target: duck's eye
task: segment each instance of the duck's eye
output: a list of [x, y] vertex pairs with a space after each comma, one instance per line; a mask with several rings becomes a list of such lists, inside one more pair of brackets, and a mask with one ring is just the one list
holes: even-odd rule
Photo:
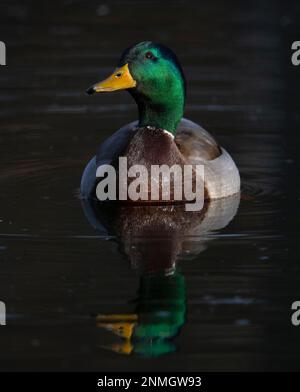
[[156, 59], [156, 58], [152, 52], [150, 51], [148, 51], [147, 53], [146, 51], [145, 58], [152, 60]]

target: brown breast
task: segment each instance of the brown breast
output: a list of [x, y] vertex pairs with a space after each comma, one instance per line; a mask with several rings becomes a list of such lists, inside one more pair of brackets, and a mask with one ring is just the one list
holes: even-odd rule
[[[151, 169], [151, 165], [167, 165], [171, 167], [174, 165], [179, 165], [182, 169], [183, 173], [183, 166], [188, 163], [185, 158], [177, 146], [172, 135], [162, 129], [151, 127], [143, 127], [138, 129], [125, 150], [122, 156], [127, 158], [128, 169], [129, 168], [134, 165], [143, 165], [147, 170], [149, 174], [149, 178], [144, 180], [148, 183], [148, 202], [152, 202], [151, 197], [150, 179]], [[170, 198], [169, 202], [174, 202], [174, 179], [172, 175], [170, 181]], [[159, 182], [160, 194], [160, 202], [165, 201], [161, 199], [162, 189], [162, 183], [165, 181], [162, 175]], [[134, 179], [128, 179], [128, 186]], [[181, 185], [183, 190], [183, 179]], [[195, 179], [193, 175], [193, 180]]]
[[152, 165], [159, 165], [166, 164], [170, 166], [177, 164], [182, 165], [186, 163], [185, 159], [175, 143], [171, 135], [163, 130], [152, 127], [144, 127], [138, 129], [124, 153], [123, 156], [126, 156], [128, 160], [128, 167], [137, 164], [144, 165], [149, 171]]

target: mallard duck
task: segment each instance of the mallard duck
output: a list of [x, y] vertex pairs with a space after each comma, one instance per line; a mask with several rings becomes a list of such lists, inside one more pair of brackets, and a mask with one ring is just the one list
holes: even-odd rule
[[81, 182], [81, 194], [82, 198], [88, 198], [95, 194], [96, 178], [96, 172], [98, 167], [105, 164], [114, 165], [120, 156], [125, 156], [128, 160], [128, 165], [142, 164], [147, 166], [154, 165], [204, 165], [204, 183], [206, 199], [216, 199], [229, 196], [240, 191], [240, 179], [238, 170], [232, 158], [224, 148], [220, 147], [214, 138], [199, 125], [183, 117], [186, 93], [186, 83], [182, 68], [175, 54], [166, 46], [148, 41], [132, 46], [123, 52], [117, 68], [107, 79], [88, 88], [87, 93], [92, 94], [126, 89], [133, 97], [138, 107], [139, 119], [122, 127], [105, 141], [101, 145], [97, 153], [90, 161], [84, 171]]

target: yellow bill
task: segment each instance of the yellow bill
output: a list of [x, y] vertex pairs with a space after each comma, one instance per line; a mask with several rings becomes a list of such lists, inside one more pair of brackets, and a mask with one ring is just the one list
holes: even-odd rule
[[128, 64], [121, 67], [116, 69], [113, 74], [106, 79], [90, 87], [86, 92], [90, 95], [95, 94], [93, 93], [108, 92], [132, 88], [136, 86], [136, 82], [133, 78], [129, 71]]

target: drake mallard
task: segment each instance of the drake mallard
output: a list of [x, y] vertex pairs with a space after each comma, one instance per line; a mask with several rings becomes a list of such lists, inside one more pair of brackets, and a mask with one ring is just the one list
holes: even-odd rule
[[232, 158], [224, 148], [220, 147], [214, 137], [197, 124], [183, 117], [186, 93], [186, 83], [182, 68], [175, 54], [169, 48], [146, 40], [125, 50], [114, 73], [105, 80], [90, 87], [86, 93], [91, 94], [121, 90], [126, 90], [132, 95], [138, 106], [139, 119], [122, 127], [105, 141], [101, 145], [96, 155], [90, 161], [84, 171], [81, 182], [81, 197], [88, 198], [95, 194], [96, 178], [96, 171], [99, 166], [105, 164], [114, 165], [120, 156], [125, 156], [128, 160], [128, 165], [140, 164], [147, 165], [168, 165], [179, 164], [204, 165], [205, 199], [216, 199], [229, 196], [240, 191], [240, 179], [239, 172]]

